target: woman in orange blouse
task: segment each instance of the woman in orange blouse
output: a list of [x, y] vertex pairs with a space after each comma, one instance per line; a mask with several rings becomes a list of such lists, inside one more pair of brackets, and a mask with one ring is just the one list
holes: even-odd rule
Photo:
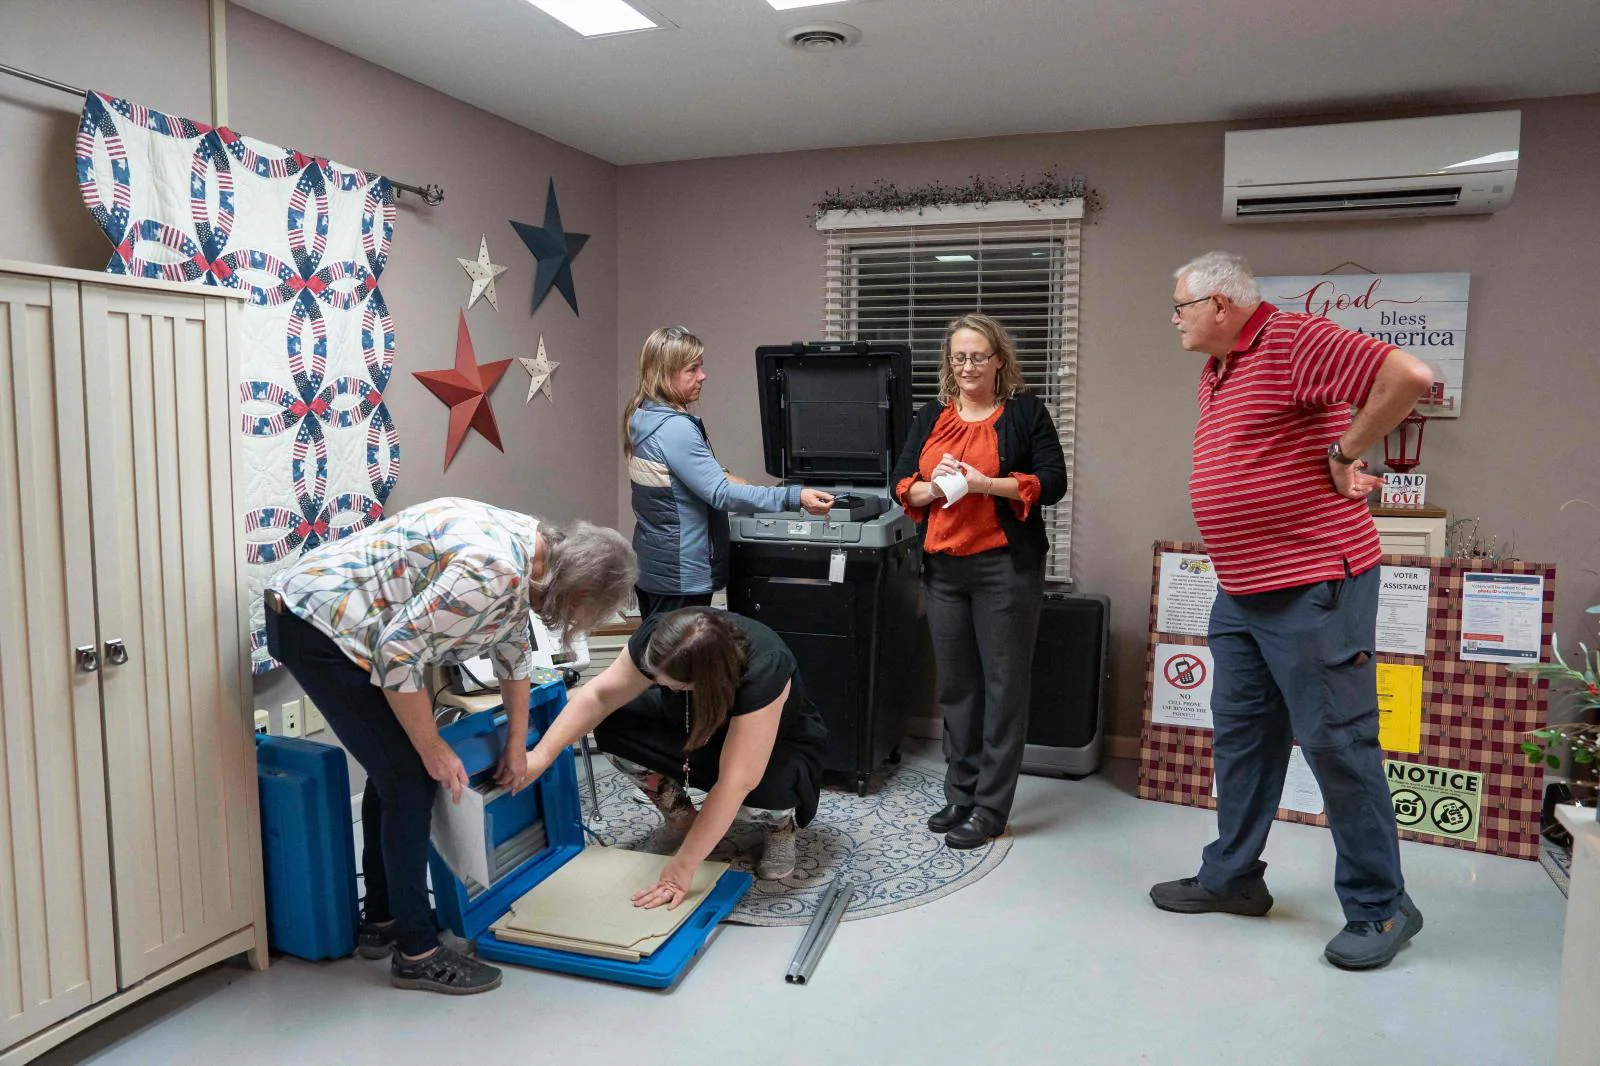
[[976, 848], [1004, 832], [1025, 747], [1032, 657], [1043, 590], [1044, 560], [1048, 545], [1040, 508], [1062, 498], [1068, 481], [1058, 435], [1043, 402], [1026, 391], [1011, 338], [1001, 322], [982, 314], [967, 314], [949, 323], [943, 343], [939, 395], [917, 414], [891, 480], [896, 500], [923, 529], [923, 580], [938, 677], [938, 697], [944, 720], [946, 806], [927, 821], [955, 849]]

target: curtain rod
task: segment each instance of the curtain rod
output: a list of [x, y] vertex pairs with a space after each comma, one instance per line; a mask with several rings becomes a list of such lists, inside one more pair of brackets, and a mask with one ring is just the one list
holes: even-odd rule
[[[88, 97], [88, 92], [80, 88], [4, 64], [0, 64], [0, 73], [7, 74], [52, 89], [84, 98]], [[444, 192], [441, 186], [434, 184], [420, 187], [389, 179], [392, 186], [398, 190], [415, 194], [428, 206], [437, 206], [444, 201]]]

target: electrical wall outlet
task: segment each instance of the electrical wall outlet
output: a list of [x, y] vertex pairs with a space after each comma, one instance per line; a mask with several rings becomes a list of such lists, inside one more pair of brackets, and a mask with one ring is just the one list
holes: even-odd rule
[[322, 731], [327, 727], [325, 719], [309, 696], [302, 697], [304, 735], [309, 736]]
[[270, 713], [265, 709], [258, 708], [254, 712], [254, 730], [256, 734], [262, 735], [266, 735], [270, 734]]
[[287, 737], [301, 737], [303, 724], [301, 701], [297, 700], [283, 703], [280, 712], [280, 734]]

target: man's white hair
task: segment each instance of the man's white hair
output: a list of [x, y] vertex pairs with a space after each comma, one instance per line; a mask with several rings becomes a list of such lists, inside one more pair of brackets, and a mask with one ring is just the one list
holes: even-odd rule
[[1242, 256], [1230, 252], [1212, 251], [1195, 258], [1176, 270], [1173, 278], [1181, 280], [1187, 278], [1190, 297], [1203, 298], [1214, 294], [1224, 296], [1242, 308], [1250, 308], [1260, 303], [1261, 297], [1259, 287], [1248, 264]]

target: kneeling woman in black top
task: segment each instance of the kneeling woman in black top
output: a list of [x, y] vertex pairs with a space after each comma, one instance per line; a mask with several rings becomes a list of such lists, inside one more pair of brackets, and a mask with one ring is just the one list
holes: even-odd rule
[[[674, 828], [688, 833], [655, 885], [633, 897], [637, 907], [676, 906], [682, 901], [698, 864], [707, 858], [744, 806], [768, 809], [768, 837], [756, 875], [766, 881], [790, 875], [795, 863], [794, 829], [807, 825], [816, 813], [826, 729], [819, 713], [807, 703], [794, 657], [774, 631], [754, 620], [708, 607], [691, 607], [645, 619], [620, 656], [596, 678], [578, 690], [528, 757], [530, 780], [542, 774], [565, 748], [593, 729], [602, 750], [635, 782]], [[698, 812], [684, 789], [689, 785], [707, 792]]]

